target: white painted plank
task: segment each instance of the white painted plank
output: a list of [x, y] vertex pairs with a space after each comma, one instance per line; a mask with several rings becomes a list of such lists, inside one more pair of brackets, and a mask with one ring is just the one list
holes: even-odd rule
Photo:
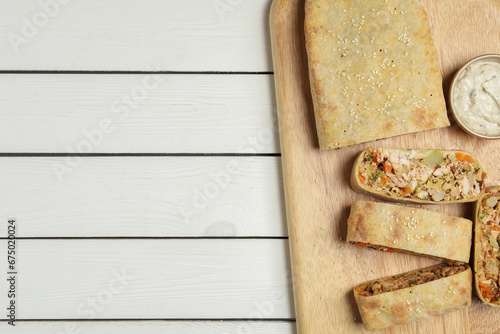
[[[243, 240], [231, 239], [226, 240], [200, 239], [183, 240], [173, 239], [122, 239], [100, 240], [65, 239], [59, 240], [17, 240], [17, 282], [16, 291], [17, 319], [225, 319], [276, 319], [293, 318], [292, 293], [288, 270], [288, 240], [248, 239]], [[8, 305], [7, 280], [2, 278], [0, 285], [1, 305]], [[0, 249], [6, 250], [6, 240], [0, 240]]]
[[[271, 62], [268, 27], [268, 13], [271, 0], [200, 0], [178, 1], [149, 0], [35, 0], [13, 1], [0, 0], [0, 49], [2, 53], [0, 69], [5, 70], [105, 70], [138, 71], [150, 69], [184, 71], [271, 71]], [[44, 7], [39, 3], [53, 4]]]
[[275, 114], [273, 79], [271, 75], [160, 75], [140, 74], [134, 75], [56, 74], [0, 74], [0, 152], [54, 152], [140, 153], [279, 153], [279, 144]]
[[43, 322], [44, 321], [26, 322], [21, 321], [16, 323], [15, 327], [3, 325], [2, 333], [7, 334], [112, 334], [135, 334], [139, 333], [156, 334], [196, 334], [200, 333], [207, 334], [292, 334], [296, 333], [296, 327], [294, 322], [281, 321], [277, 322], [273, 321], [196, 321], [192, 322], [186, 321], [117, 321], [113, 322], [105, 321], [93, 322], [71, 321]]
[[81, 158], [71, 157], [2, 157], [0, 163], [0, 231], [6, 231], [7, 218], [16, 217], [19, 227], [18, 237], [124, 237], [151, 236], [155, 237], [176, 236], [287, 236], [282, 191], [280, 157], [85, 157]]

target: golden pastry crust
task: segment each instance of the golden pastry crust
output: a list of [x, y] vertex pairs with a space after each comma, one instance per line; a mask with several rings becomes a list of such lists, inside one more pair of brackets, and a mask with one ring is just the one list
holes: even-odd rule
[[[375, 330], [425, 319], [469, 306], [471, 305], [472, 283], [472, 276], [471, 269], [470, 268], [457, 274], [414, 286], [397, 290], [369, 296], [364, 296], [361, 292], [366, 285], [372, 282], [392, 278], [388, 277], [364, 283], [354, 289], [354, 294], [357, 305], [365, 327], [369, 330]], [[431, 270], [439, 265], [412, 271], [416, 272], [420, 270]]]
[[306, 0], [305, 9], [305, 36], [312, 95], [320, 148], [325, 150], [413, 132], [449, 126], [442, 87], [442, 79], [427, 17], [425, 10], [413, 0], [354, 0], [350, 1]]
[[357, 201], [352, 205], [347, 224], [347, 241], [350, 243], [382, 250], [406, 252], [429, 257], [464, 262], [469, 262], [472, 234], [472, 221], [463, 218], [450, 216], [441, 213], [399, 205], [371, 202]]

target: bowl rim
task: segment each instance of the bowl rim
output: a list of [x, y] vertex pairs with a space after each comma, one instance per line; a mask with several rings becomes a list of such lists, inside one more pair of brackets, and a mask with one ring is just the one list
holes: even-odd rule
[[456, 85], [456, 81], [465, 70], [468, 66], [474, 63], [484, 61], [487, 59], [493, 59], [500, 63], [500, 54], [484, 54], [479, 56], [478, 56], [471, 59], [463, 65], [457, 70], [452, 78], [449, 89], [449, 104], [451, 113], [458, 124], [464, 131], [472, 135], [485, 139], [500, 139], [500, 134], [496, 135], [486, 135], [475, 131], [467, 127], [457, 114], [455, 108], [453, 97], [453, 92]]

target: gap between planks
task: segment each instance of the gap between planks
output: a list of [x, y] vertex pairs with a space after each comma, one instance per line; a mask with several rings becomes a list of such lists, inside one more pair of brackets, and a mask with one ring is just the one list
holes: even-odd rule
[[83, 70], [79, 71], [77, 70], [71, 71], [43, 70], [0, 70], [0, 75], [5, 74], [97, 74], [95, 75], [104, 74], [128, 75], [145, 74], [152, 74], [185, 75], [252, 75], [272, 75], [275, 73], [271, 71], [252, 72], [244, 71], [87, 71]]
[[4, 329], [1, 333], [8, 334], [31, 334], [36, 332], [37, 334], [74, 333], [111, 334], [109, 333], [132, 334], [140, 332], [145, 332], [149, 334], [187, 334], [198, 333], [211, 334], [232, 333], [293, 334], [297, 333], [294, 319], [273, 320], [251, 319], [200, 319], [178, 320], [127, 320], [117, 319], [112, 321], [108, 320], [55, 320], [41, 321], [37, 320], [31, 321], [20, 320], [15, 327], [9, 326]]

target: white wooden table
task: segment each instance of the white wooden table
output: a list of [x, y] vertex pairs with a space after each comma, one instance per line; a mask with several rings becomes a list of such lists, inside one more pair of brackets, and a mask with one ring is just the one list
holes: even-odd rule
[[[294, 312], [282, 183], [268, 24], [269, 0], [0, 0], [0, 255], [1, 333], [277, 333], [295, 333]], [[8, 298], [7, 228], [9, 219], [16, 220], [16, 297]], [[6, 309], [13, 298], [16, 306], [16, 327], [8, 326]]]

